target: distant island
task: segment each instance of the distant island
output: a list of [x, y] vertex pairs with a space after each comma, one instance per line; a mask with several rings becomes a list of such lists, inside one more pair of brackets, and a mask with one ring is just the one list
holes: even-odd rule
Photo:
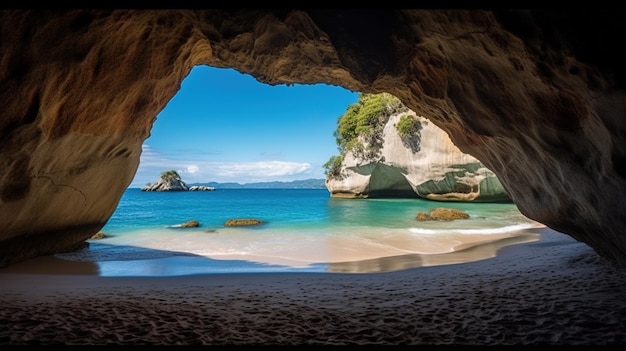
[[212, 187], [202, 186], [189, 186], [183, 181], [178, 173], [174, 170], [170, 170], [161, 173], [160, 178], [155, 184], [148, 183], [145, 187], [141, 188], [141, 191], [155, 191], [159, 192], [164, 191], [213, 191], [216, 189]]
[[218, 188], [223, 189], [326, 189], [325, 183], [325, 179], [315, 179], [297, 180], [288, 182], [278, 181], [264, 182], [248, 183], [242, 184], [233, 182], [223, 183], [214, 182], [204, 183], [195, 183], [187, 185], [181, 178], [177, 172], [173, 170], [169, 170], [161, 173], [159, 180], [153, 184], [149, 183], [140, 190], [144, 191], [212, 191]]
[[242, 184], [234, 182], [221, 183], [217, 182], [199, 183], [194, 183], [190, 185], [203, 186], [219, 189], [326, 189], [325, 183], [325, 179], [307, 179], [305, 180], [298, 180], [287, 182], [280, 181], [262, 182], [248, 183]]

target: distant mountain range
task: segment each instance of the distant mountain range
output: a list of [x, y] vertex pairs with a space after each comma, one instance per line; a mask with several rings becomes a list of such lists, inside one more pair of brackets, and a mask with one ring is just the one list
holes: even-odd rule
[[189, 184], [189, 186], [204, 186], [213, 187], [217, 189], [326, 189], [325, 183], [325, 179], [308, 179], [304, 180], [299, 180], [288, 182], [277, 181], [267, 182], [247, 183], [243, 184], [231, 182], [225, 183], [212, 182], [204, 183], [197, 183]]

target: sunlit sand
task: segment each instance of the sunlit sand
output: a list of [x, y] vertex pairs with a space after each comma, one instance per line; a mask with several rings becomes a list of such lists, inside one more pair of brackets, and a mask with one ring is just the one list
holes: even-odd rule
[[[603, 261], [587, 246], [565, 235], [545, 228], [523, 230], [527, 235], [514, 235], [487, 242], [479, 240], [456, 245], [457, 251], [438, 254], [412, 254], [330, 263], [326, 268], [340, 272], [380, 271], [376, 273], [330, 273], [298, 272], [206, 274], [188, 269], [202, 260], [216, 264], [226, 261], [167, 253], [163, 257], [138, 261], [116, 261], [111, 265], [127, 270], [104, 277], [99, 272], [105, 262], [69, 261], [51, 257], [43, 257], [0, 270], [0, 342], [4, 344], [147, 345], [394, 345], [408, 344], [461, 345], [623, 345], [626, 338], [626, 272]], [[188, 275], [171, 274], [173, 267], [186, 267]], [[141, 276], [127, 276], [127, 271], [137, 268]], [[522, 242], [517, 240], [535, 239], [536, 234], [540, 240]], [[152, 275], [144, 274], [151, 264]]]

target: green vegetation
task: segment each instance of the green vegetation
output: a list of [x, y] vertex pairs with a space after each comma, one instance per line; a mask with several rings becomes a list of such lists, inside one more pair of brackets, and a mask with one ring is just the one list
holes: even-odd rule
[[388, 93], [374, 94], [360, 93], [356, 104], [348, 106], [345, 114], [339, 117], [338, 126], [334, 134], [340, 155], [331, 157], [329, 161], [324, 165], [326, 177], [339, 177], [341, 168], [341, 164], [347, 152], [351, 152], [358, 158], [366, 162], [379, 159], [383, 142], [382, 137], [382, 131], [390, 116], [394, 114], [408, 111], [407, 107], [396, 97]]
[[421, 123], [413, 116], [409, 114], [406, 114], [401, 116], [399, 121], [396, 126], [398, 132], [401, 138], [409, 138], [413, 136], [421, 130]]
[[402, 141], [404, 145], [415, 153], [419, 152], [421, 143], [421, 133], [422, 125], [420, 121], [413, 115], [409, 114], [405, 114], [400, 117], [398, 122], [395, 126]]
[[338, 178], [340, 175], [341, 169], [341, 165], [343, 161], [344, 157], [344, 155], [341, 155], [337, 156], [331, 156], [331, 158], [322, 166], [326, 169], [325, 174], [327, 177]]
[[166, 181], [175, 180], [181, 180], [181, 178], [179, 174], [174, 170], [169, 170], [161, 173], [160, 178]]

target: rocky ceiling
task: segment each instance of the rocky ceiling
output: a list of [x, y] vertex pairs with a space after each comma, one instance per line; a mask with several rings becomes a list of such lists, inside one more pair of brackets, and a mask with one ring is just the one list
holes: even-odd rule
[[137, 169], [143, 141], [148, 138], [155, 118], [177, 91], [183, 79], [196, 64], [236, 69], [268, 84], [326, 83], [361, 92], [388, 92], [400, 98], [407, 106], [445, 130], [461, 150], [474, 156], [496, 173], [523, 214], [590, 245], [601, 257], [626, 266], [626, 101], [624, 93], [624, 61], [625, 17], [623, 11], [397, 10], [86, 10], [54, 11], [0, 10], [0, 267], [34, 257], [77, 248], [105, 225]]

